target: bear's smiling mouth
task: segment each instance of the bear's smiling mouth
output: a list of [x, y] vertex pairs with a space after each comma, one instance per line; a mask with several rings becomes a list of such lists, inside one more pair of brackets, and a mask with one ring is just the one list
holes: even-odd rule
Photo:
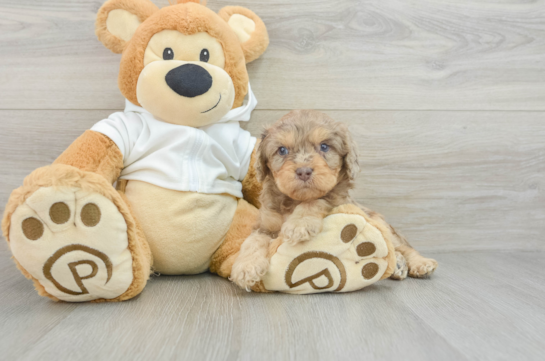
[[218, 102], [211, 108], [203, 112], [200, 113], [205, 113], [210, 111], [217, 107], [218, 103], [219, 104], [221, 100], [221, 93], [220, 93]]

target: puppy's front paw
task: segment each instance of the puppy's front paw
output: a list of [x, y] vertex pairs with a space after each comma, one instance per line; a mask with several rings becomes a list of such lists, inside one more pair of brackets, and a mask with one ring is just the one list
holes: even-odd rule
[[283, 224], [281, 231], [281, 235], [283, 236], [285, 242], [291, 245], [294, 245], [300, 242], [304, 242], [309, 240], [321, 232], [322, 228], [322, 219], [318, 218], [312, 218], [308, 217], [294, 220], [289, 220]]
[[408, 272], [410, 277], [417, 278], [425, 278], [431, 276], [439, 264], [433, 259], [421, 257], [416, 260], [411, 260], [408, 264]]
[[260, 281], [267, 271], [269, 267], [269, 260], [262, 257], [258, 257], [250, 259], [237, 260], [233, 266], [229, 279], [240, 287], [250, 292], [250, 288]]

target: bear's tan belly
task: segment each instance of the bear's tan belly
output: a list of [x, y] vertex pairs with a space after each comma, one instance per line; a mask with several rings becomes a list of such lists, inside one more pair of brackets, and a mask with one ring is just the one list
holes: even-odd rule
[[230, 226], [237, 207], [237, 199], [228, 195], [207, 194], [169, 190], [145, 182], [130, 180], [127, 184], [125, 192], [135, 215], [142, 227], [152, 252], [153, 258], [153, 271], [168, 275], [195, 274], [207, 271], [212, 256], [222, 242]]

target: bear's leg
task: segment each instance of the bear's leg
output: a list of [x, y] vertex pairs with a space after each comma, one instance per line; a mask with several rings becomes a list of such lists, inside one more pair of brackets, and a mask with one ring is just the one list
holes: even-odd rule
[[25, 179], [24, 185], [13, 192], [7, 205], [2, 224], [2, 228], [18, 267], [26, 277], [32, 279], [39, 294], [55, 300], [74, 302], [95, 301], [120, 301], [132, 298], [140, 293], [145, 285], [150, 273], [151, 255], [146, 241], [123, 195], [117, 192], [102, 175], [83, 171], [68, 165], [58, 164], [36, 170]]
[[239, 252], [241, 246], [244, 241], [251, 233], [259, 217], [259, 210], [254, 206], [243, 199], [239, 199], [236, 211], [232, 222], [228, 232], [224, 240], [218, 249], [213, 255], [210, 266], [210, 271], [217, 274], [222, 277], [227, 278], [231, 275], [231, 270], [234, 262]]

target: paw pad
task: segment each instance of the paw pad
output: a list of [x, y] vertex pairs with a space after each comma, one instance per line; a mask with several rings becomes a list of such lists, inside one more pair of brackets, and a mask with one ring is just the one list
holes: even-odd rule
[[358, 230], [357, 226], [353, 224], [350, 224], [345, 226], [341, 232], [341, 237], [340, 235], [341, 240], [345, 243], [347, 243], [353, 240], [357, 234]]
[[55, 203], [50, 207], [49, 214], [50, 217], [53, 222], [60, 225], [66, 223], [69, 219], [71, 214], [70, 209], [66, 203], [62, 202], [58, 202], [56, 203]]
[[95, 204], [92, 203], [88, 203], [82, 208], [81, 213], [81, 219], [84, 225], [88, 227], [93, 227], [95, 226], [100, 222], [101, 216], [100, 208]]
[[10, 244], [15, 258], [45, 289], [48, 293], [62, 300], [75, 302], [92, 300], [102, 298], [110, 299], [119, 296], [127, 290], [133, 281], [132, 256], [128, 246], [127, 225], [123, 216], [112, 202], [100, 194], [92, 193], [76, 188], [63, 188], [59, 189], [50, 187], [38, 190], [16, 209], [11, 219]]
[[[95, 261], [90, 259], [76, 261], [67, 264], [80, 291], [74, 291], [65, 287], [55, 279], [52, 273], [52, 269], [56, 262], [63, 256], [71, 252], [81, 251], [100, 259], [106, 268], [106, 274], [107, 276], [105, 284], [108, 283], [112, 276], [112, 263], [109, 257], [105, 254], [95, 249], [85, 246], [76, 244], [64, 247], [55, 252], [45, 263], [43, 269], [44, 276], [56, 286], [61, 291], [70, 295], [78, 295], [89, 294], [89, 292], [82, 282], [84, 280], [93, 278], [98, 274], [99, 267]], [[83, 264], [90, 266], [92, 271], [84, 276], [80, 275], [77, 267]]]
[[365, 265], [364, 265], [362, 269], [362, 274], [363, 278], [367, 279], [367, 280], [371, 279], [377, 274], [379, 270], [379, 266], [375, 263], [369, 263]]
[[284, 243], [279, 246], [276, 253], [271, 257], [269, 270], [263, 279], [265, 289], [290, 293], [343, 292], [352, 291], [363, 288], [378, 281], [386, 271], [388, 264], [388, 247], [386, 241], [379, 230], [367, 222], [363, 215], [337, 213], [323, 219], [323, 231], [309, 241], [292, 245]]
[[23, 219], [22, 226], [22, 230], [25, 236], [29, 239], [34, 241], [40, 239], [42, 236], [44, 232], [44, 228], [42, 222], [41, 222], [37, 219], [33, 217], [31, 217], [24, 220]]
[[[336, 257], [325, 252], [320, 252], [312, 251], [303, 254], [295, 258], [288, 266], [285, 276], [285, 281], [289, 288], [295, 288], [304, 284], [307, 283], [315, 290], [324, 290], [332, 287], [335, 283], [331, 273], [327, 267], [317, 273], [301, 279], [295, 282], [294, 281], [294, 274], [297, 268], [306, 261], [319, 259], [329, 261], [335, 265], [336, 269], [340, 275], [340, 280], [338, 286], [334, 291], [340, 291], [346, 283], [346, 271], [342, 262]], [[324, 278], [327, 280], [327, 284], [318, 283], [321, 278], [324, 282]]]
[[364, 257], [369, 256], [376, 252], [376, 247], [373, 243], [369, 242], [363, 242], [356, 247], [356, 251], [357, 253], [360, 257]]

